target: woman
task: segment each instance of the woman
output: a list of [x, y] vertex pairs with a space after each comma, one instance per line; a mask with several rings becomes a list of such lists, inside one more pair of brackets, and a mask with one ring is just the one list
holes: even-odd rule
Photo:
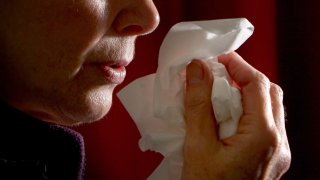
[[[1, 22], [0, 29], [1, 85], [2, 114], [10, 116], [4, 119], [1, 128], [1, 142], [3, 146], [0, 151], [0, 170], [10, 174], [11, 179], [15, 177], [51, 179], [81, 179], [83, 172], [83, 145], [81, 135], [65, 127], [97, 121], [107, 114], [111, 106], [113, 89], [123, 81], [126, 72], [125, 67], [133, 60], [135, 41], [138, 36], [150, 33], [156, 28], [159, 22], [159, 15], [152, 1], [145, 0], [35, 0], [31, 2], [24, 0], [3, 1], [0, 4], [0, 14]], [[221, 63], [225, 64], [231, 76], [241, 89], [243, 100], [244, 112], [236, 135], [223, 141], [218, 141], [210, 100], [211, 84], [213, 80], [207, 68], [199, 61], [194, 61], [187, 67], [187, 81], [185, 101], [187, 132], [184, 150], [184, 168], [182, 178], [187, 179], [212, 179], [227, 178], [234, 179], [279, 178], [288, 169], [290, 162], [290, 153], [285, 131], [281, 89], [271, 82], [261, 73], [249, 65], [238, 54], [232, 53], [219, 58]]]

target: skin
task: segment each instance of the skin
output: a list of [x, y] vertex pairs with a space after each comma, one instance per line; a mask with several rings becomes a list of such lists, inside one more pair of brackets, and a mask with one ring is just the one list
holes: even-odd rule
[[243, 107], [243, 111], [236, 134], [226, 139], [219, 140], [217, 134], [217, 125], [215, 121], [210, 98], [213, 79], [211, 74], [206, 65], [199, 61], [194, 61], [187, 66], [187, 79], [185, 103], [185, 113], [187, 128], [184, 150], [184, 165], [182, 179], [272, 179], [279, 179], [288, 170], [291, 159], [291, 155], [286, 134], [285, 127], [284, 107], [282, 103], [283, 95], [281, 88], [275, 84], [271, 83], [265, 75], [258, 71], [248, 64], [236, 53], [232, 53], [218, 57], [219, 61], [225, 65], [231, 77], [241, 89]]
[[[156, 28], [159, 22], [159, 16], [152, 0], [32, 0], [32, 2], [24, 0], [0, 1], [0, 66], [1, 100], [22, 111], [43, 121], [65, 125], [74, 125], [96, 121], [100, 119], [108, 113], [112, 102], [112, 93], [117, 84], [109, 81], [88, 64], [103, 60], [118, 62], [123, 61], [130, 62], [134, 55], [135, 40], [138, 36], [150, 33]], [[280, 88], [272, 83], [262, 74], [249, 65], [237, 54], [233, 53], [220, 57], [220, 62], [225, 64], [231, 76], [241, 89], [243, 100], [244, 112], [236, 135], [222, 141], [218, 140], [215, 122], [210, 101], [211, 84], [213, 80], [207, 68], [199, 61], [192, 62], [187, 69], [187, 81], [185, 101], [187, 131], [184, 149], [184, 160], [183, 179], [253, 179], [258, 178], [277, 179], [288, 169], [290, 162], [290, 153], [284, 125], [284, 112], [282, 102], [282, 92]]]
[[152, 32], [157, 26], [159, 22], [159, 15], [152, 1], [148, 0], [111, 0], [107, 1], [95, 0], [33, 0], [32, 3], [24, 0], [0, 1], [0, 14], [1, 22], [0, 35], [1, 77], [0, 81], [2, 85], [1, 98], [15, 107], [42, 120], [65, 125], [74, 125], [99, 120], [109, 111], [112, 101], [112, 93], [116, 84], [108, 82], [91, 67], [85, 65], [96, 61], [109, 60], [118, 61], [122, 60], [131, 61], [134, 55], [134, 45], [136, 37]]

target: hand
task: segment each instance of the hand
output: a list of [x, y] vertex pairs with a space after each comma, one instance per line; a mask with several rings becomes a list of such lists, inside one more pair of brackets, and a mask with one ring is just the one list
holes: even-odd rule
[[217, 134], [217, 125], [215, 121], [210, 98], [213, 78], [207, 66], [201, 62], [196, 60], [190, 63], [187, 68], [187, 79], [185, 103], [186, 137], [184, 147], [184, 163], [182, 179], [233, 179], [278, 179], [288, 170], [291, 159], [291, 155], [286, 134], [285, 127], [284, 107], [282, 103], [283, 95], [282, 91], [280, 87], [270, 82], [267, 77], [244, 61], [237, 53], [231, 53], [219, 57], [219, 61], [225, 65], [231, 77], [239, 87], [242, 95], [243, 114], [240, 119], [238, 128], [236, 134], [227, 139], [219, 140]]

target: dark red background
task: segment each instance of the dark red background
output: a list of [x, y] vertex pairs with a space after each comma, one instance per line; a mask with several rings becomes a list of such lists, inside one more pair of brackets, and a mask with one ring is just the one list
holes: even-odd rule
[[[312, 179], [319, 176], [319, 167], [315, 162], [319, 162], [319, 144], [317, 139], [320, 129], [319, 116], [317, 111], [319, 103], [319, 85], [313, 85], [319, 82], [315, 72], [319, 69], [318, 54], [320, 36], [316, 30], [315, 25], [320, 17], [317, 11], [318, 6], [315, 0], [306, 1], [298, 0], [251, 0], [230, 0], [226, 1], [220, 0], [157, 0], [155, 3], [160, 13], [161, 21], [157, 30], [150, 35], [139, 38], [137, 42], [136, 57], [134, 61], [128, 68], [127, 77], [124, 83], [117, 88], [116, 92], [130, 82], [139, 77], [155, 72], [157, 67], [157, 57], [159, 48], [163, 38], [171, 26], [178, 22], [187, 21], [245, 17], [256, 27], [253, 35], [237, 52], [255, 67], [267, 75], [271, 81], [278, 83], [283, 87], [285, 94], [285, 102], [288, 114], [287, 128], [293, 156], [292, 165], [289, 172], [285, 175], [284, 179]], [[114, 96], [114, 104], [110, 112], [105, 119], [95, 123], [75, 128], [82, 133], [85, 139], [87, 161], [86, 172], [86, 179], [146, 179], [154, 169], [161, 161], [161, 155], [151, 152], [141, 152], [138, 147], [139, 133], [135, 125], [117, 98]]]

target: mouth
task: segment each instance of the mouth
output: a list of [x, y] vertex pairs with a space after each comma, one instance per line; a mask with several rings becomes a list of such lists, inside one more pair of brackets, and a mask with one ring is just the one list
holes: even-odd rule
[[124, 81], [126, 74], [126, 67], [129, 63], [129, 61], [110, 61], [112, 62], [102, 63], [98, 62], [94, 63], [91, 64], [100, 71], [105, 80], [109, 83], [114, 84], [120, 84]]

